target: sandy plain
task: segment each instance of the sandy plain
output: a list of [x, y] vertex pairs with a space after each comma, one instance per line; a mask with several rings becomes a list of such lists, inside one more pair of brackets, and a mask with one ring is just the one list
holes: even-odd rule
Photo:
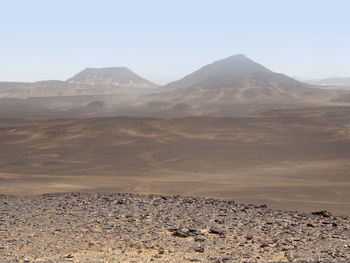
[[191, 117], [167, 120], [163, 119], [121, 117], [45, 120], [0, 119], [0, 193], [17, 195], [30, 194], [41, 194], [51, 192], [122, 192], [146, 194], [153, 193], [212, 197], [235, 200], [244, 203], [267, 203], [270, 207], [302, 211], [329, 210], [336, 214], [350, 215], [350, 107], [328, 107], [322, 108], [271, 111], [254, 117], [241, 118]]

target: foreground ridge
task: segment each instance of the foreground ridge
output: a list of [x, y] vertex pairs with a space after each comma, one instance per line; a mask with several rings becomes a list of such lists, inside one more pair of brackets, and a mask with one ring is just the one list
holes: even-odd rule
[[229, 201], [206, 198], [174, 196], [122, 194], [81, 193], [54, 193], [37, 196], [16, 196], [0, 195], [0, 262], [350, 262], [350, 217], [336, 217], [325, 211], [310, 214], [270, 209], [263, 205], [244, 205]]

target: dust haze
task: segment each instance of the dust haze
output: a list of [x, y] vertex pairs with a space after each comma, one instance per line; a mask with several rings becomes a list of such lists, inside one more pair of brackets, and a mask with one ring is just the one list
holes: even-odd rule
[[242, 55], [235, 55], [207, 65], [180, 80], [161, 86], [147, 80], [125, 67], [101, 68], [88, 68], [64, 81], [53, 80], [30, 83], [0, 82], [0, 193], [16, 195], [79, 191], [88, 192], [117, 192], [175, 194], [232, 199], [246, 203], [265, 203], [272, 207], [303, 211], [329, 209], [338, 214], [350, 214], [350, 183], [349, 179], [350, 161], [350, 93], [345, 86], [335, 81], [303, 83], [280, 73], [276, 73]]

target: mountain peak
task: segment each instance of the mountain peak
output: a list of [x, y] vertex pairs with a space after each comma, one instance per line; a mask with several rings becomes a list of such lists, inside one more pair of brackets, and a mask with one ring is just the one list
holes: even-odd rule
[[248, 57], [243, 54], [236, 54], [234, 55], [233, 55], [225, 59], [250, 59]]
[[189, 86], [193, 84], [212, 79], [225, 78], [231, 78], [245, 75], [249, 74], [262, 73], [272, 74], [273, 72], [261, 65], [255, 62], [242, 54], [237, 54], [232, 56], [216, 61], [203, 67], [179, 81], [170, 83], [169, 82], [168, 86], [173, 86], [176, 82], [176, 86]]
[[67, 80], [68, 83], [86, 85], [96, 85], [109, 86], [132, 87], [155, 87], [155, 84], [139, 76], [132, 71], [126, 67], [108, 67], [104, 68], [86, 68], [71, 78]]
[[111, 67], [97, 68], [93, 68], [87, 67], [81, 72], [115, 72], [113, 73], [120, 72], [132, 72], [129, 68], [125, 67]]
[[230, 77], [238, 75], [250, 74], [254, 73], [259, 72], [271, 73], [271, 71], [242, 54], [237, 54], [217, 61], [206, 66], [202, 68], [213, 73], [218, 74], [218, 77], [230, 76]]

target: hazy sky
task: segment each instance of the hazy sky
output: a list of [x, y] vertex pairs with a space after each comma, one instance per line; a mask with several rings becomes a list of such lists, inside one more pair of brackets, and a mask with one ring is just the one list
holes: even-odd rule
[[41, 0], [0, 0], [0, 81], [33, 81], [47, 79], [66, 79], [86, 67], [126, 66], [142, 76], [158, 83], [163, 83], [180, 78], [206, 64], [240, 52], [275, 71], [303, 78], [318, 78], [334, 76], [350, 76], [350, 1], [346, 0], [243, 0], [239, 1], [229, 0], [109, 0]]

